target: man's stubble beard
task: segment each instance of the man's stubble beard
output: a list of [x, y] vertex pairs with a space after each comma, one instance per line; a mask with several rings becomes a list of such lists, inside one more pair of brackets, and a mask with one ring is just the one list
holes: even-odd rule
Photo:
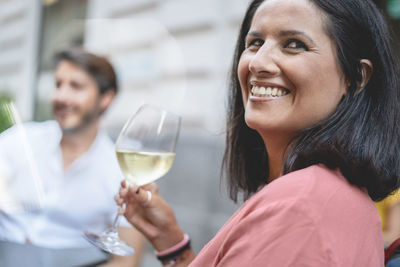
[[88, 128], [99, 120], [100, 120], [101, 115], [103, 112], [98, 110], [97, 108], [88, 113], [83, 114], [83, 115], [80, 122], [77, 126], [68, 128], [61, 128], [63, 135], [73, 135], [78, 134]]

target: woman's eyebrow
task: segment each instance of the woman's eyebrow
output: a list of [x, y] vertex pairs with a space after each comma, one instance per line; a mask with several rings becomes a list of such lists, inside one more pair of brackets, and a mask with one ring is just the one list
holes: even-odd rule
[[247, 42], [248, 38], [251, 37], [260, 37], [262, 36], [261, 32], [257, 31], [250, 31], [252, 32], [248, 32], [248, 33], [245, 37], [244, 41]]
[[[280, 32], [279, 35], [281, 37], [293, 36], [300, 35], [308, 40], [311, 44], [315, 45], [315, 44], [311, 37], [310, 37], [305, 33], [301, 31], [295, 30], [284, 30]], [[262, 35], [262, 33], [258, 31], [252, 31], [247, 33], [245, 40], [246, 39], [249, 37], [261, 37]]]
[[249, 36], [260, 37], [262, 35], [261, 32], [257, 31], [250, 31], [252, 32], [248, 32], [247, 37]]

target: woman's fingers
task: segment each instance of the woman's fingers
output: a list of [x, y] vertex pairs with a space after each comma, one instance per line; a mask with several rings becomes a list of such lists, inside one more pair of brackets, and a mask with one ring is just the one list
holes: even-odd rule
[[159, 193], [157, 185], [153, 183], [141, 186], [130, 186], [128, 187], [126, 183], [121, 183], [119, 195], [116, 199], [116, 203], [126, 203], [125, 208], [124, 215], [127, 220], [148, 238], [153, 245], [157, 243], [160, 248], [159, 240], [169, 239], [170, 236], [176, 236], [176, 228], [180, 234], [181, 230], [177, 224], [172, 208], [165, 201]]
[[114, 197], [114, 201], [115, 201], [117, 205], [121, 206], [123, 202], [123, 199], [121, 198], [119, 193], [117, 193]]
[[148, 190], [152, 192], [153, 194], [157, 194], [159, 193], [157, 184], [155, 183], [151, 183], [147, 184], [141, 187], [142, 188], [146, 190]]
[[133, 198], [142, 206], [146, 206], [150, 204], [151, 202], [153, 193], [149, 190], [146, 190], [142, 188], [138, 187], [133, 187], [129, 189], [129, 196]]
[[142, 208], [146, 209], [151, 203], [155, 195], [158, 195], [158, 188], [155, 183], [151, 183], [140, 187], [138, 186], [130, 186], [129, 188], [124, 180], [121, 184], [119, 193], [114, 197], [116, 204], [122, 207], [125, 202], [126, 205], [125, 210], [125, 214], [129, 217], [140, 209]]
[[121, 206], [125, 201], [127, 196], [128, 190], [127, 188], [121, 186], [120, 190], [119, 191], [114, 197], [114, 199], [117, 205]]

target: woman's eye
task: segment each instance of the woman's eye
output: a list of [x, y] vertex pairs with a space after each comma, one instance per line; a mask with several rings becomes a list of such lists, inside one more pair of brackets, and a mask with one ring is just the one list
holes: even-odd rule
[[307, 51], [308, 49], [308, 47], [301, 41], [295, 39], [291, 39], [287, 41], [286, 42], [284, 47], [287, 48], [295, 50], [302, 50]]
[[247, 45], [247, 47], [259, 47], [263, 45], [263, 40], [259, 39], [254, 39], [250, 41], [249, 41]]

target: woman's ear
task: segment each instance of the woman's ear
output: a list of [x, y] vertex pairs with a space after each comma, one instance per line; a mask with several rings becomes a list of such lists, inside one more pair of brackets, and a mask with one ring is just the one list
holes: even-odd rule
[[361, 69], [361, 81], [358, 86], [358, 88], [356, 94], [360, 93], [364, 88], [367, 84], [371, 77], [373, 72], [373, 65], [371, 61], [367, 59], [362, 59], [361, 61], [360, 59]]

